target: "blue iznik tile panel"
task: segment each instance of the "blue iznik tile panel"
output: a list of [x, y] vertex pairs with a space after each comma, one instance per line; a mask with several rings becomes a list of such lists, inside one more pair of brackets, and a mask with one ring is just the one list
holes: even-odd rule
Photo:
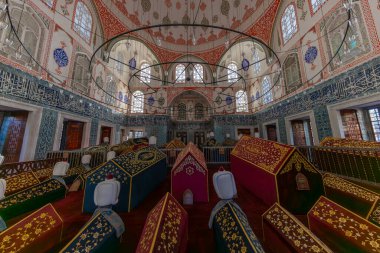
[[281, 142], [286, 141], [286, 135], [285, 124], [280, 123], [284, 117], [300, 113], [309, 110], [313, 110], [315, 115], [318, 134], [320, 140], [327, 136], [331, 136], [332, 132], [327, 110], [326, 106], [356, 98], [363, 97], [379, 93], [380, 98], [380, 58], [376, 58], [349, 71], [315, 86], [286, 100], [281, 101], [258, 113], [254, 114], [254, 119], [262, 126], [263, 123], [277, 119], [279, 119], [280, 135]]
[[112, 110], [102, 105], [84, 97], [52, 85], [47, 82], [48, 81], [41, 80], [26, 73], [17, 70], [12, 67], [0, 63], [0, 96], [15, 100], [53, 109], [81, 115], [86, 117], [97, 118], [101, 120], [118, 124], [122, 124], [125, 120], [125, 116], [120, 113], [113, 113]]
[[90, 140], [89, 145], [91, 146], [95, 146], [97, 141], [98, 136], [96, 135], [98, 134], [99, 120], [95, 118], [93, 118], [91, 122], [90, 136]]
[[279, 132], [280, 134], [279, 141], [282, 143], [287, 143], [287, 136], [286, 131], [285, 120], [282, 116], [282, 118], [279, 118], [278, 121]]
[[38, 138], [35, 155], [35, 160], [44, 159], [46, 158], [46, 153], [54, 149], [53, 148], [54, 142], [54, 138], [51, 137], [56, 135], [55, 134], [57, 125], [58, 116], [58, 112], [50, 109], [44, 108], [42, 113], [42, 117], [40, 127]]

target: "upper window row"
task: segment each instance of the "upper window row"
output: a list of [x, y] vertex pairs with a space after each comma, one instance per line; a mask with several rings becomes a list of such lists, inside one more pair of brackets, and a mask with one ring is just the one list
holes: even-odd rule
[[[204, 70], [202, 65], [200, 64], [195, 64], [192, 69], [192, 74], [193, 82], [198, 83], [202, 83], [204, 78]], [[186, 69], [185, 65], [181, 64], [178, 64], [175, 69], [175, 82], [178, 83], [185, 83], [186, 79]]]

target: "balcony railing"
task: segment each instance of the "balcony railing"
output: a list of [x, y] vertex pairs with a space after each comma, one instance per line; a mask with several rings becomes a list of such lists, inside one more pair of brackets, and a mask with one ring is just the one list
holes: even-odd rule
[[47, 158], [59, 158], [67, 160], [70, 164], [70, 167], [76, 167], [80, 165], [81, 165], [81, 160], [83, 155], [88, 154], [92, 155], [91, 156], [90, 167], [93, 168], [98, 166], [106, 161], [107, 152], [106, 150], [96, 151], [90, 151], [84, 150], [80, 149], [82, 150], [59, 151], [54, 151], [50, 152], [47, 154]]

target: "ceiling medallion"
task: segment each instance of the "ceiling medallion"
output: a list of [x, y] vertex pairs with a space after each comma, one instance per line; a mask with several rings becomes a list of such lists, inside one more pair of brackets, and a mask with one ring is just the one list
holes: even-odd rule
[[134, 57], [130, 59], [129, 62], [129, 66], [130, 70], [135, 70], [136, 68], [136, 63], [137, 65], [136, 60]]
[[250, 64], [250, 62], [245, 58], [244, 58], [241, 65], [243, 70], [246, 71], [248, 71]]

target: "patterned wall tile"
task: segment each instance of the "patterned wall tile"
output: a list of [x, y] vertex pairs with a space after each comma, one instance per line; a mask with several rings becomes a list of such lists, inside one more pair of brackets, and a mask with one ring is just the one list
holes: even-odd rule
[[92, 146], [96, 145], [97, 140], [98, 136], [97, 137], [99, 125], [99, 120], [97, 119], [92, 119], [91, 124], [90, 134], [90, 138], [89, 145]]
[[55, 132], [56, 131], [58, 116], [58, 112], [50, 109], [44, 108], [42, 113], [42, 117], [40, 127], [38, 138], [35, 155], [35, 160], [41, 159], [45, 159], [46, 157], [47, 152], [52, 151], [53, 149]]

